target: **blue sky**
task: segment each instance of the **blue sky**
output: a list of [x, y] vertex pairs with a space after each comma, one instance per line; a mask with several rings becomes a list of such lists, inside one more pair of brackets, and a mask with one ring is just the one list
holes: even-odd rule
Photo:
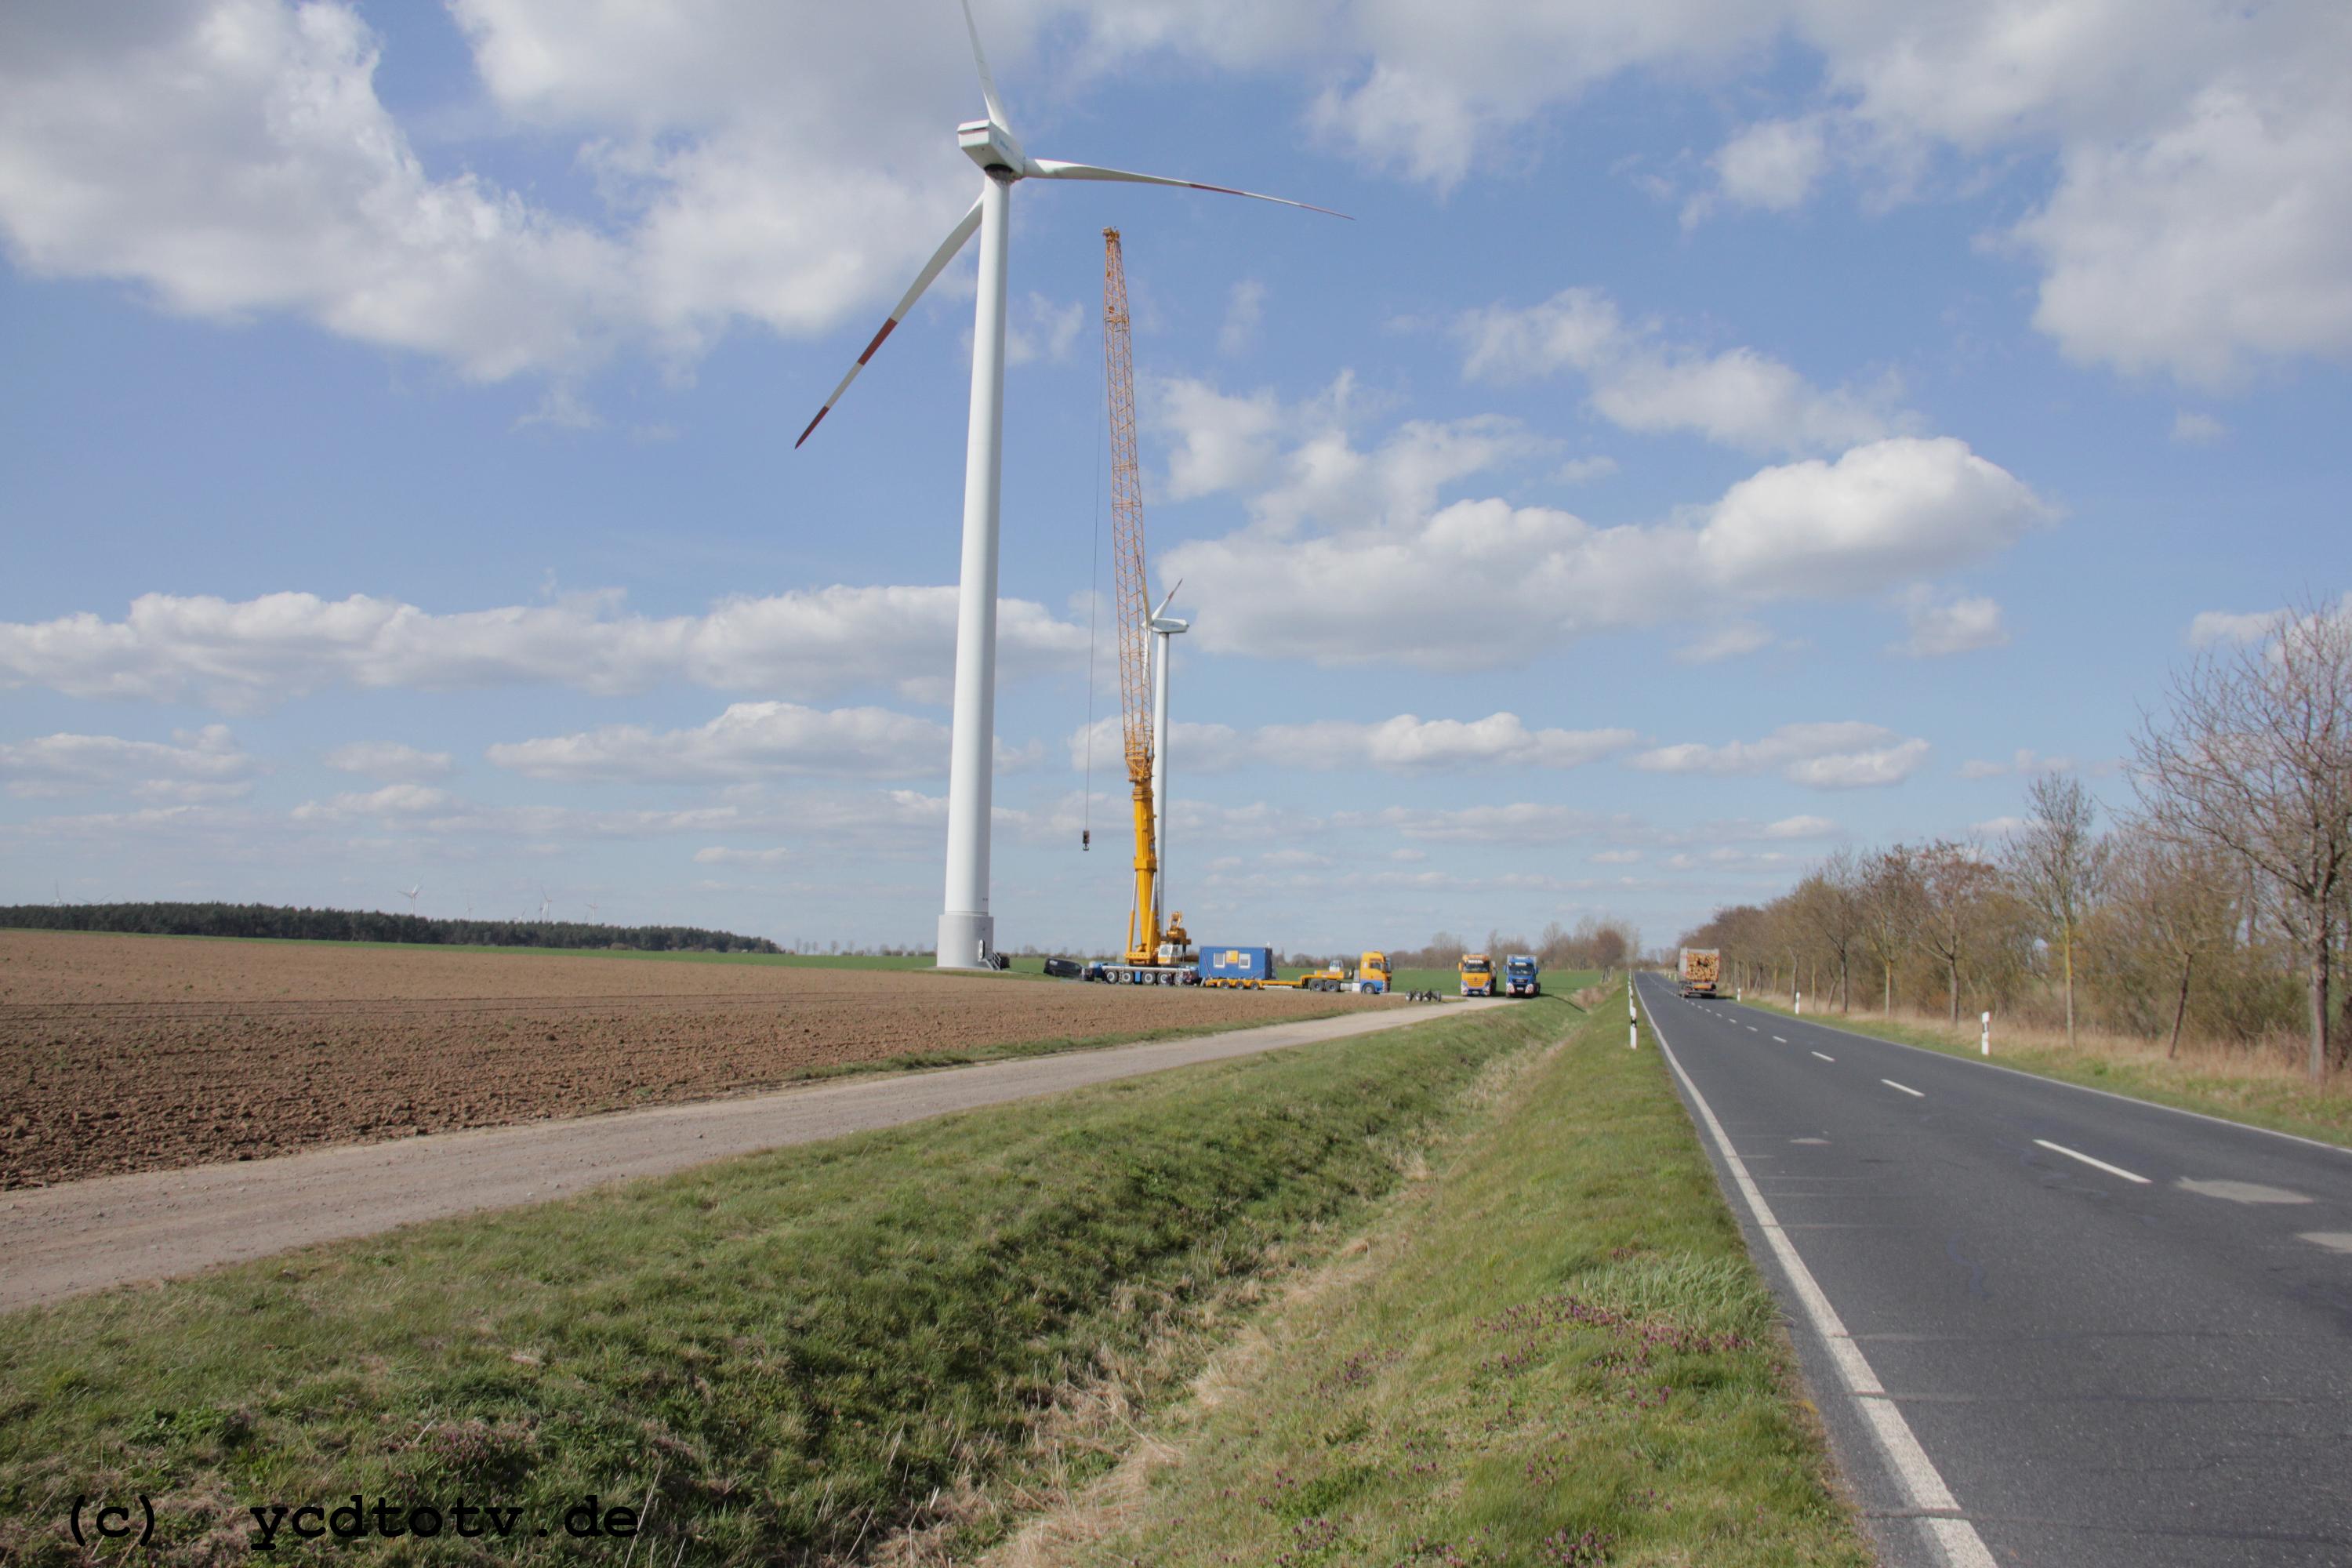
[[[993, 907], [1002, 944], [1102, 948], [1122, 931], [1128, 883], [1115, 742], [1097, 742], [1091, 813], [1082, 785], [1091, 645], [1096, 720], [1116, 720], [1108, 627], [1089, 638], [1089, 595], [1107, 590], [1099, 230], [1126, 234], [1155, 579], [1181, 577], [1171, 881], [1197, 936], [1311, 950], [1622, 914], [1661, 942], [1721, 903], [1771, 895], [1838, 844], [2000, 831], [2032, 767], [2074, 766], [2125, 805], [2116, 762], [2170, 669], [2296, 595], [2341, 593], [2352, 287], [2352, 15], [2339, 5], [1699, 0], [1647, 7], [1507, 0], [1462, 6], [983, 0], [975, 7], [1011, 116], [1029, 152], [1266, 190], [1346, 210], [1352, 223], [1191, 192], [1029, 183], [1014, 192]], [[609, 6], [461, 0], [446, 8], [217, 4], [16, 7], [0, 24], [0, 319], [9, 345], [0, 437], [0, 900], [222, 897], [420, 910], [699, 922], [796, 941], [928, 943], [940, 901], [947, 714], [971, 305], [971, 258], [946, 275], [804, 449], [790, 443], [974, 189], [952, 129], [981, 104], [953, 5]]]

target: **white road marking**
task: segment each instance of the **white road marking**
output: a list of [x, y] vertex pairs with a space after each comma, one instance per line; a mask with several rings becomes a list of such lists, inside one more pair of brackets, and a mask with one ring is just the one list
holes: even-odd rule
[[1836, 1058], [1818, 1051], [1811, 1051], [1810, 1054], [1822, 1060], [1833, 1063]]
[[2297, 1238], [2339, 1253], [2352, 1254], [2352, 1233], [2337, 1232], [2322, 1232], [2318, 1233], [2301, 1233]]
[[2177, 1184], [2183, 1189], [2202, 1195], [2249, 1205], [2299, 1205], [2313, 1202], [2309, 1196], [2294, 1191], [2258, 1184], [2226, 1179], [2195, 1180], [2183, 1177]]
[[1893, 1399], [1887, 1394], [1768, 1205], [1714, 1112], [1660, 1031], [1657, 1041], [1792, 1288], [1814, 1331], [1822, 1337], [1832, 1365], [1879, 1444], [1895, 1483], [1912, 1510], [1946, 1517], [1923, 1518], [1920, 1524], [1950, 1568], [1998, 1568], [1972, 1523], [1958, 1515], [1959, 1506]]
[[1756, 1026], [1747, 1026], [1748, 1032], [1760, 1032]]
[[1775, 1035], [1771, 1038], [1777, 1043], [1789, 1043], [1785, 1037]]
[[2046, 1140], [2037, 1139], [2033, 1142], [2038, 1146], [2054, 1152], [2106, 1173], [2137, 1184], [2149, 1184], [2149, 1179], [2072, 1149]]
[[1924, 1098], [1924, 1092], [1891, 1079], [1881, 1079], [1882, 1083], [1899, 1091], [1916, 1098]]

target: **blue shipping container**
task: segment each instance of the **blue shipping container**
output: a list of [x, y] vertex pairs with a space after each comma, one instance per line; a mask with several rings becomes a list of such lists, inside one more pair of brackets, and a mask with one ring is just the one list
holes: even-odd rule
[[1225, 948], [1204, 946], [1200, 952], [1197, 967], [1202, 980], [1245, 980], [1263, 981], [1274, 978], [1274, 963], [1272, 948], [1265, 946]]

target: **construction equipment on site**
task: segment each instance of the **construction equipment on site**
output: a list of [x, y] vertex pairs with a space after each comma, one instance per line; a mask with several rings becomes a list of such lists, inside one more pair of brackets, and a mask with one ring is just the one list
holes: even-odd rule
[[[1160, 882], [1160, 819], [1165, 805], [1155, 787], [1155, 733], [1151, 652], [1155, 631], [1164, 649], [1169, 637], [1187, 626], [1163, 616], [1173, 590], [1155, 612], [1150, 605], [1129, 320], [1120, 234], [1105, 228], [1104, 339], [1111, 456], [1111, 512], [1116, 627], [1120, 679], [1123, 749], [1130, 787], [1135, 838], [1133, 900], [1123, 961], [1102, 965], [1101, 978], [1119, 984], [1196, 984], [1201, 977], [1181, 911], [1162, 916], [1164, 893]], [[1164, 789], [1164, 772], [1156, 781]]]
[[1716, 996], [1719, 994], [1720, 962], [1719, 949], [1680, 949], [1679, 960], [1680, 994], [1685, 998]]
[[979, 30], [967, 4], [965, 15], [986, 116], [958, 126], [958, 145], [984, 175], [977, 201], [949, 233], [795, 442], [803, 445], [911, 309], [976, 232], [979, 236], [979, 264], [972, 344], [947, 822], [945, 904], [938, 925], [937, 963], [940, 968], [988, 968], [997, 949], [989, 898], [1003, 402], [1007, 331], [1010, 203], [1013, 185], [1025, 180], [1112, 182], [1232, 195], [1326, 213], [1307, 204], [1202, 182], [1028, 155], [1012, 131], [980, 45]]
[[1541, 995], [1539, 966], [1536, 956], [1520, 954], [1507, 957], [1505, 971], [1505, 989], [1507, 995], [1533, 997]]
[[1457, 963], [1461, 994], [1465, 997], [1476, 996], [1492, 997], [1496, 993], [1496, 974], [1494, 963], [1489, 955], [1483, 953], [1464, 953]]

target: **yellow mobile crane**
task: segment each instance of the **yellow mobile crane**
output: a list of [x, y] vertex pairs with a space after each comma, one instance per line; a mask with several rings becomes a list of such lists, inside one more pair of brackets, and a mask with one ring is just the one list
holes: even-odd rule
[[1111, 521], [1124, 755], [1130, 784], [1135, 837], [1134, 896], [1123, 963], [1102, 966], [1102, 979], [1127, 984], [1190, 984], [1198, 980], [1191, 942], [1180, 912], [1171, 912], [1163, 927], [1159, 915], [1158, 839], [1152, 784], [1153, 765], [1150, 638], [1152, 615], [1148, 602], [1145, 542], [1129, 311], [1119, 232], [1106, 228], [1104, 335], [1111, 448]]

